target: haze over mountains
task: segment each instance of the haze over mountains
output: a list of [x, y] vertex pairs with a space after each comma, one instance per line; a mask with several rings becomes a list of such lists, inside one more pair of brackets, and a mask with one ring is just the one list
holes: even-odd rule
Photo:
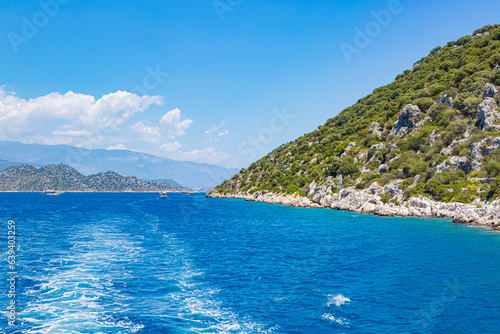
[[41, 167], [46, 165], [63, 163], [75, 169], [83, 175], [89, 175], [103, 172], [112, 171], [125, 176], [133, 176], [146, 180], [163, 180], [168, 179], [173, 180], [181, 185], [194, 189], [213, 187], [235, 173], [238, 169], [227, 169], [220, 166], [183, 161], [179, 161], [138, 152], [123, 150], [108, 150], [100, 149], [92, 150], [79, 148], [67, 145], [55, 145], [25, 144], [17, 142], [0, 141], [0, 154], [1, 166], [9, 167], [13, 165], [28, 164]]

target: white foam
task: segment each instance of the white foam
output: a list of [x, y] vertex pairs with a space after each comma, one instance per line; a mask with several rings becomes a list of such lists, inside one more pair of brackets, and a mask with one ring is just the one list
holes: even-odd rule
[[[136, 320], [120, 318], [119, 315], [138, 307], [152, 317], [168, 317], [178, 319], [194, 332], [241, 333], [272, 333], [278, 329], [255, 322], [248, 317], [239, 315], [224, 305], [220, 290], [204, 282], [205, 273], [196, 267], [188, 248], [181, 240], [169, 235], [163, 235], [163, 247], [154, 250], [142, 248], [142, 242], [134, 235], [129, 235], [113, 228], [113, 224], [102, 223], [99, 228], [82, 226], [81, 230], [71, 237], [69, 241], [73, 244], [70, 258], [67, 254], [52, 259], [51, 264], [53, 269], [29, 278], [34, 281], [37, 288], [30, 290], [31, 299], [18, 315], [20, 320], [30, 327], [29, 333], [61, 333], [110, 332], [118, 329], [124, 332], [139, 332], [145, 326]], [[131, 263], [143, 261], [144, 256], [153, 256], [163, 259], [155, 268], [159, 273], [152, 273], [158, 287], [174, 285], [175, 289], [162, 296], [149, 296], [147, 305], [128, 295], [126, 286], [128, 279], [138, 274], [125, 268]]]
[[345, 303], [349, 303], [352, 301], [347, 297], [346, 297], [341, 294], [336, 294], [338, 295], [328, 295], [328, 297], [327, 306], [330, 307], [333, 305], [339, 307], [345, 304]]
[[329, 321], [333, 323], [336, 323], [342, 326], [349, 328], [350, 323], [349, 322], [347, 319], [341, 317], [337, 317], [337, 319], [334, 315], [326, 313], [322, 315], [322, 318]]

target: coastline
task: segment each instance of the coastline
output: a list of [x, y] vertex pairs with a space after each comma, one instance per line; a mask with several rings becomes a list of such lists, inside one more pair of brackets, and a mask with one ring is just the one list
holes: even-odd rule
[[451, 203], [436, 202], [422, 196], [414, 197], [404, 201], [397, 205], [393, 203], [383, 203], [375, 186], [365, 190], [357, 190], [353, 188], [343, 188], [336, 194], [327, 194], [324, 187], [315, 187], [314, 183], [308, 187], [307, 197], [301, 197], [293, 195], [282, 195], [264, 191], [265, 192], [226, 194], [208, 192], [206, 196], [212, 198], [235, 198], [268, 203], [269, 204], [279, 204], [294, 207], [319, 208], [328, 208], [380, 216], [399, 217], [410, 217], [431, 218], [452, 219], [454, 223], [465, 224], [469, 226], [480, 226], [487, 227], [500, 232], [500, 199], [489, 203], [467, 204], [455, 202]]

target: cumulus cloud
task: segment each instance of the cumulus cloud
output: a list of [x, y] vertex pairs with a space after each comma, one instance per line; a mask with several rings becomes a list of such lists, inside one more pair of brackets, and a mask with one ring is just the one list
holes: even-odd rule
[[118, 144], [116, 145], [112, 145], [107, 147], [106, 150], [129, 150], [122, 144]]
[[[120, 125], [127, 121], [136, 113], [145, 111], [150, 105], [163, 105], [163, 96], [140, 96], [128, 92], [122, 91], [105, 95], [98, 99], [91, 95], [79, 94], [70, 91], [64, 94], [54, 93], [27, 100], [19, 97], [13, 92], [6, 91], [4, 87], [0, 87], [0, 139], [16, 140], [27, 142], [36, 142], [44, 144], [81, 144], [83, 140], [87, 143], [111, 131], [117, 131]], [[81, 137], [90, 137], [85, 140]]]
[[[217, 150], [213, 147], [183, 151], [183, 146], [179, 139], [185, 135], [194, 122], [189, 118], [185, 117], [181, 111], [176, 108], [165, 113], [158, 119], [144, 113], [153, 105], [164, 105], [164, 98], [160, 96], [140, 96], [124, 91], [107, 94], [99, 98], [90, 95], [74, 93], [70, 91], [64, 94], [54, 93], [35, 98], [27, 99], [22, 98], [0, 86], [0, 140], [19, 141], [25, 143], [36, 143], [49, 145], [66, 144], [89, 149], [104, 148], [111, 150], [137, 150], [175, 159], [226, 165], [236, 159], [229, 154]], [[221, 138], [229, 135], [229, 131], [222, 128], [226, 122], [222, 121], [204, 132], [205, 137], [204, 146], [219, 142]]]
[[160, 128], [157, 126], [150, 126], [146, 124], [142, 121], [139, 121], [130, 127], [131, 130], [135, 133], [139, 135], [141, 139], [149, 143], [154, 144], [158, 144], [162, 141], [163, 137], [161, 133]]
[[153, 144], [162, 152], [170, 152], [178, 150], [181, 146], [175, 139], [185, 135], [186, 131], [194, 122], [190, 119], [183, 119], [180, 109], [175, 109], [166, 113], [160, 118], [158, 126], [151, 126], [140, 121], [131, 126], [130, 128], [134, 133], [139, 135], [141, 139], [151, 144]]
[[209, 147], [201, 149], [197, 149], [185, 152], [177, 152], [173, 155], [170, 156], [171, 158], [181, 160], [210, 163], [226, 165], [231, 162], [235, 161], [235, 157], [227, 153], [217, 150], [213, 147]]
[[172, 141], [174, 142], [167, 142], [159, 146], [160, 151], [165, 152], [174, 152], [181, 148], [181, 144], [176, 141]]
[[160, 126], [167, 136], [171, 137], [172, 139], [178, 136], [184, 136], [185, 132], [194, 122], [190, 119], [186, 119], [182, 120], [181, 111], [177, 108], [170, 111], [161, 117], [160, 122]]

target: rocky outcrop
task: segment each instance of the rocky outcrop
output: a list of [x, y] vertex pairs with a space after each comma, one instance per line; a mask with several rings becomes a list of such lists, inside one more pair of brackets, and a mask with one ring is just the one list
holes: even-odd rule
[[377, 173], [381, 175], [384, 174], [386, 174], [389, 170], [389, 166], [386, 164], [381, 164], [378, 168]]
[[490, 32], [488, 31], [485, 32], [476, 34], [470, 39], [473, 39], [481, 37], [485, 37], [490, 35]]
[[494, 71], [496, 71], [500, 70], [500, 65], [496, 65], [494, 69]]
[[493, 125], [500, 119], [500, 114], [497, 110], [497, 106], [496, 101], [492, 98], [487, 98], [479, 105], [478, 110], [479, 128], [483, 130], [489, 127], [493, 127], [500, 130], [500, 126]]
[[482, 161], [484, 157], [489, 155], [492, 151], [500, 148], [500, 137], [496, 137], [494, 138], [487, 138], [477, 143], [472, 144], [472, 148], [471, 152], [472, 162], [471, 164], [472, 170], [480, 170], [482, 166]]
[[495, 95], [499, 93], [499, 92], [496, 88], [496, 87], [487, 83], [484, 88], [482, 93], [481, 96], [484, 99], [489, 98], [493, 98]]
[[454, 148], [458, 145], [468, 142], [468, 139], [464, 139], [460, 140], [453, 140], [453, 142], [447, 147], [442, 150], [441, 150], [440, 154], [443, 155], [448, 155], [452, 154]]
[[297, 207], [324, 208], [329, 208], [383, 216], [414, 217], [421, 217], [453, 219], [454, 222], [472, 225], [491, 227], [495, 229], [500, 229], [500, 206], [499, 199], [490, 203], [480, 202], [476, 204], [448, 203], [435, 202], [423, 196], [413, 197], [398, 204], [394, 203], [382, 203], [380, 194], [387, 190], [389, 195], [397, 199], [402, 199], [402, 193], [398, 186], [402, 180], [398, 180], [383, 188], [374, 182], [367, 190], [357, 190], [353, 188], [343, 188], [336, 194], [330, 192], [327, 185], [318, 186], [314, 182], [308, 187], [307, 197], [274, 194], [269, 192], [256, 192], [252, 194], [243, 193], [233, 194], [208, 193], [206, 197], [225, 198], [239, 198], [251, 201], [258, 201], [273, 204], [280, 204]]
[[429, 135], [429, 141], [431, 144], [437, 141], [441, 140], [441, 136], [440, 134], [436, 134], [436, 130], [432, 130], [434, 131]]
[[371, 124], [369, 128], [368, 133], [369, 134], [379, 135], [382, 134], [382, 130], [383, 130], [379, 123], [375, 122]]
[[356, 142], [351, 142], [351, 144], [350, 142], [344, 151], [341, 156], [342, 158], [346, 156], [348, 152], [356, 146]]
[[391, 133], [401, 137], [405, 132], [406, 133], [411, 129], [416, 127], [417, 123], [422, 120], [422, 114], [418, 106], [407, 104], [402, 110], [399, 115], [399, 120], [395, 123]]
[[441, 93], [439, 97], [439, 103], [447, 105], [451, 107], [453, 107], [453, 98], [448, 96], [448, 95]]

